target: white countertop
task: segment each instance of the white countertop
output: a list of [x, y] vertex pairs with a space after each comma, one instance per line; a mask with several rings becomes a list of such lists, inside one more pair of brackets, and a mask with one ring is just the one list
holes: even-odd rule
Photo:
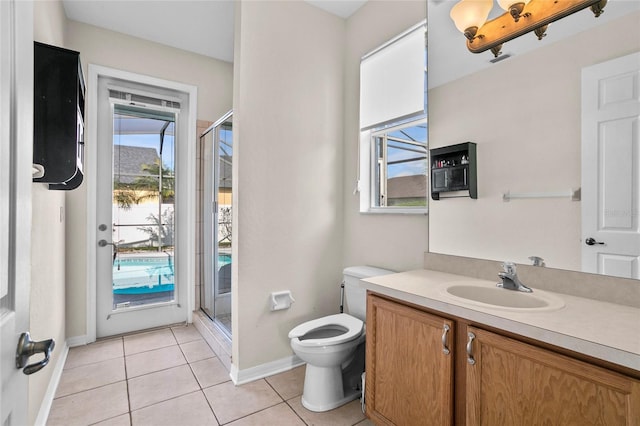
[[496, 282], [423, 269], [365, 279], [361, 281], [363, 286], [369, 290], [438, 311], [534, 339], [640, 371], [640, 309], [606, 302], [534, 289], [533, 294], [543, 298], [562, 299], [564, 306], [553, 310], [524, 309], [520, 310], [497, 307], [470, 302], [448, 295], [446, 288], [454, 283], [459, 284], [495, 287]]

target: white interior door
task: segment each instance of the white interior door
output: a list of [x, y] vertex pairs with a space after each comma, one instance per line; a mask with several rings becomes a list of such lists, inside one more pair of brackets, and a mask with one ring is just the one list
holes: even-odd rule
[[21, 333], [26, 332], [29, 326], [30, 252], [31, 226], [31, 182], [33, 107], [33, 39], [32, 30], [33, 10], [30, 2], [4, 1], [0, 2], [0, 382], [0, 425], [27, 425], [28, 379], [21, 369], [16, 368], [16, 350]]
[[98, 78], [97, 155], [97, 183], [96, 228], [92, 232], [96, 235], [97, 311], [96, 330], [97, 338], [187, 321], [188, 295], [187, 280], [180, 279], [179, 271], [192, 257], [181, 253], [177, 243], [181, 230], [177, 218], [181, 213], [185, 218], [188, 214], [182, 211], [179, 201], [184, 199], [185, 186], [180, 184], [180, 175], [186, 169], [178, 163], [178, 147], [185, 144], [186, 137], [180, 128], [187, 127], [180, 109], [180, 98], [168, 97], [165, 91], [155, 92], [155, 88], [134, 82], [125, 82], [111, 78]]
[[582, 78], [582, 271], [631, 278], [640, 279], [640, 134], [640, 52], [584, 68]]

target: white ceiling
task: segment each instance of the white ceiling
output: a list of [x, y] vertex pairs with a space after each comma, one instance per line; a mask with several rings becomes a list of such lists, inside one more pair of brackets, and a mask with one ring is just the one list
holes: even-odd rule
[[[135, 0], [125, 1], [103, 0], [62, 0], [66, 15], [69, 19], [144, 39], [229, 62], [233, 62], [233, 39], [234, 11], [233, 0]], [[310, 4], [343, 18], [347, 18], [366, 2], [366, 0], [304, 0]]]

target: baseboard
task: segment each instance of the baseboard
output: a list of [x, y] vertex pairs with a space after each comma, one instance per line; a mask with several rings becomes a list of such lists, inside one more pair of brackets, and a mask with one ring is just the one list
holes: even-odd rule
[[90, 343], [92, 343], [89, 339], [87, 335], [82, 335], [80, 336], [76, 336], [67, 338], [66, 340], [66, 344], [69, 348], [86, 345]]
[[61, 354], [57, 361], [47, 389], [42, 401], [34, 424], [38, 426], [46, 424], [58, 385], [60, 381], [69, 351], [69, 346], [65, 340], [61, 349]]
[[241, 370], [239, 370], [235, 364], [231, 364], [230, 377], [235, 385], [240, 385], [283, 372], [288, 371], [305, 363], [300, 358], [295, 355], [293, 355], [253, 367]]

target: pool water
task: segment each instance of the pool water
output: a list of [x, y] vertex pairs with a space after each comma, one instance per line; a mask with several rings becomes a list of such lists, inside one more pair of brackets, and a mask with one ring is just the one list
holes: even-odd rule
[[[142, 294], [174, 291], [174, 257], [167, 255], [165, 256], [133, 257], [124, 257], [116, 259], [113, 266], [113, 292], [116, 294]], [[220, 254], [218, 257], [219, 267], [231, 263], [231, 256], [227, 254]]]

